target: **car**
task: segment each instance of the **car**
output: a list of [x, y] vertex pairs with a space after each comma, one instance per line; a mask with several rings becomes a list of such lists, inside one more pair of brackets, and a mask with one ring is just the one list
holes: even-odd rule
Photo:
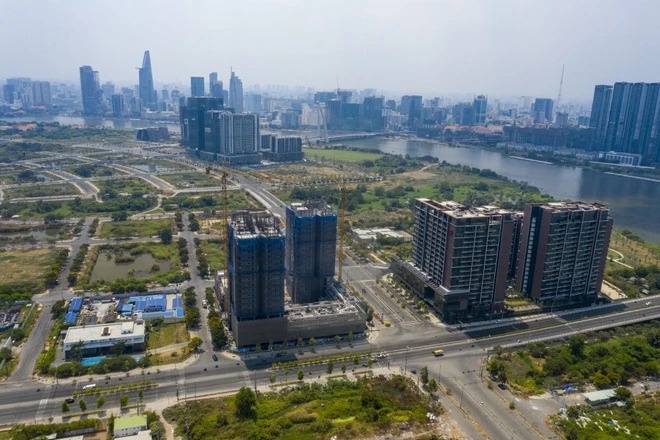
[[417, 374], [417, 369], [413, 367], [412, 369], [411, 367], [411, 373], [413, 374]]
[[75, 401], [76, 400], [72, 397], [70, 397], [65, 399], [65, 402], [71, 404], [69, 403], [74, 403]]
[[650, 306], [652, 303], [649, 301], [645, 303], [645, 306]]
[[500, 389], [505, 390], [509, 389], [508, 388], [508, 386], [504, 383], [500, 383], [497, 385]]
[[217, 362], [218, 360], [218, 358], [216, 354], [213, 354], [212, 357], [213, 361]]

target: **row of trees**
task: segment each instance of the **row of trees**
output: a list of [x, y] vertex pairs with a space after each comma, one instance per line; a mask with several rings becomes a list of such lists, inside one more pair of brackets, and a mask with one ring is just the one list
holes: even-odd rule
[[197, 299], [196, 295], [195, 288], [191, 286], [186, 289], [183, 293], [183, 299], [185, 310], [184, 320], [188, 328], [195, 328], [199, 326], [201, 321], [201, 315], [199, 309], [197, 305]]

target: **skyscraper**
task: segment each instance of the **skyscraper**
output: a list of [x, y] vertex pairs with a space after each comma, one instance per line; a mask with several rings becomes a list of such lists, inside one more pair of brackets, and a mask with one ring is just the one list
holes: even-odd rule
[[112, 113], [114, 117], [120, 117], [124, 115], [124, 96], [120, 94], [112, 94], [111, 99]]
[[413, 128], [417, 126], [421, 121], [422, 113], [422, 96], [418, 95], [403, 95], [401, 101], [400, 113], [408, 117], [408, 124], [409, 128]]
[[[620, 82], [614, 84], [607, 114], [605, 137], [603, 145], [595, 144], [596, 148], [606, 151], [614, 151], [642, 155], [643, 161], [647, 163], [660, 163], [660, 133], [658, 129], [660, 122], [660, 83], [630, 83]], [[609, 95], [597, 88], [594, 93], [594, 102], [592, 106], [597, 108], [597, 115], [599, 126], [603, 125], [600, 109], [609, 105], [601, 102], [608, 99]]]
[[231, 70], [231, 74], [229, 86], [229, 107], [233, 108], [235, 113], [242, 113], [244, 110], [244, 102], [243, 87], [242, 82], [239, 77], [235, 75], [235, 73]]
[[284, 291], [285, 269], [284, 263], [285, 249], [285, 240], [279, 226], [279, 220], [268, 212], [257, 212], [240, 211], [232, 213], [227, 226], [228, 293], [231, 319], [237, 321], [273, 318], [284, 316]]
[[32, 81], [32, 105], [37, 106], [51, 107], [51, 94], [50, 83], [47, 81]]
[[210, 96], [215, 97], [219, 97], [223, 98], [223, 82], [218, 80], [218, 76], [217, 72], [213, 72], [209, 74], [209, 92]]
[[93, 70], [91, 66], [83, 66], [79, 68], [80, 74], [81, 90], [83, 109], [83, 114], [89, 116], [96, 116], [102, 114], [102, 99], [103, 93], [100, 87], [99, 72]]
[[286, 231], [285, 235], [286, 245], [285, 263], [288, 289], [293, 302], [298, 303], [318, 302], [325, 294], [326, 287], [331, 283], [335, 273], [335, 258], [337, 234], [337, 214], [323, 201], [309, 201], [305, 203], [293, 203], [286, 209]]
[[363, 101], [363, 110], [362, 129], [366, 131], [382, 131], [384, 128], [383, 105], [383, 97], [365, 97]]
[[553, 114], [553, 107], [554, 103], [552, 99], [546, 98], [536, 98], [532, 108], [532, 115], [534, 123], [544, 124], [552, 122]]
[[191, 84], [191, 96], [194, 97], [201, 97], [205, 96], [204, 79], [203, 77], [192, 77], [190, 78]]
[[543, 306], [552, 308], [560, 306], [587, 303], [593, 303], [600, 292], [612, 225], [612, 219], [607, 208], [600, 204], [572, 203], [559, 202], [543, 204], [527, 204], [525, 208], [522, 222], [515, 289], [529, 296]]
[[210, 110], [223, 110], [223, 101], [221, 98], [199, 97], [191, 97], [186, 100], [182, 98], [180, 105], [181, 144], [189, 148], [202, 151], [206, 150], [206, 132], [205, 128], [206, 120], [206, 112]]
[[156, 101], [156, 94], [153, 83], [153, 78], [150, 57], [150, 53], [147, 49], [144, 53], [142, 66], [139, 70], [139, 97], [142, 101], [142, 105], [147, 108], [151, 108]]
[[487, 108], [487, 99], [485, 95], [478, 95], [474, 100], [473, 104], [474, 110], [474, 124], [479, 125], [484, 125], [486, 120]]
[[595, 129], [594, 144], [594, 150], [604, 150], [609, 115], [612, 98], [612, 93], [613, 87], [608, 85], [596, 85], [594, 91], [594, 95], [593, 99], [589, 127]]
[[514, 225], [514, 220], [511, 212], [491, 206], [468, 208], [452, 201], [441, 202], [427, 199], [416, 199], [414, 208], [413, 263], [415, 268], [425, 274], [434, 291], [434, 307], [447, 320], [459, 319], [468, 315], [474, 316], [497, 312], [503, 308]]

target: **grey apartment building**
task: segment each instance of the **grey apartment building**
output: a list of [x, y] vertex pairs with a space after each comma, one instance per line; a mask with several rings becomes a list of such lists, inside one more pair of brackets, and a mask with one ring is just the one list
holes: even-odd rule
[[593, 302], [600, 291], [613, 221], [606, 206], [598, 203], [566, 202], [535, 204], [526, 205], [523, 217], [518, 255], [515, 289], [534, 299], [543, 307], [560, 307]]
[[285, 263], [287, 274], [287, 285], [293, 303], [307, 303], [316, 302], [325, 296], [325, 290], [332, 281], [335, 273], [335, 262], [337, 235], [337, 214], [323, 201], [310, 201], [303, 203], [293, 203], [286, 209], [286, 250]]

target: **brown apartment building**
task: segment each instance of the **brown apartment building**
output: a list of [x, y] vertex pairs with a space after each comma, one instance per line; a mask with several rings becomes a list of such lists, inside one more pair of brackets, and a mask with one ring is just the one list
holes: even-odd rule
[[525, 205], [518, 254], [515, 288], [538, 302], [541, 306], [553, 308], [594, 302], [601, 287], [613, 221], [606, 206], [598, 203], [567, 202], [535, 204]]
[[450, 321], [467, 317], [476, 317], [499, 312], [503, 308], [512, 247], [515, 218], [511, 212], [494, 206], [486, 206], [469, 208], [452, 201], [441, 202], [428, 199], [416, 199], [415, 204], [415, 216], [412, 265], [428, 277], [426, 282], [433, 290], [433, 303], [435, 308], [445, 319]]

